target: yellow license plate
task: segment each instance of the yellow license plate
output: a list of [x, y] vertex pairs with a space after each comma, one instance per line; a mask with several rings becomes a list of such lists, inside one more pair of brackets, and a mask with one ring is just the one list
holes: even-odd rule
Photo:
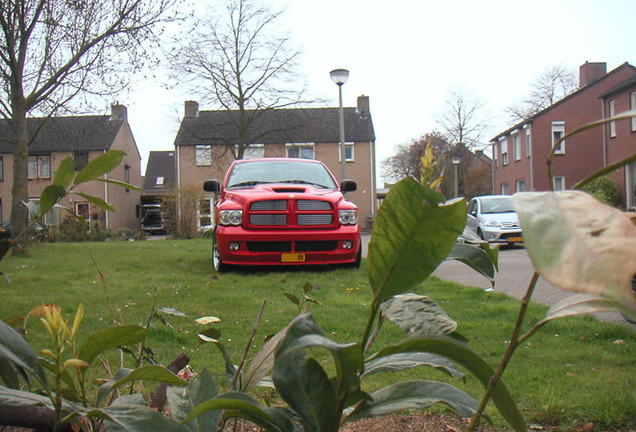
[[306, 258], [306, 257], [305, 253], [282, 253], [281, 256], [281, 262], [286, 263], [294, 263], [305, 262]]
[[509, 237], [508, 240], [508, 242], [523, 242], [523, 237]]

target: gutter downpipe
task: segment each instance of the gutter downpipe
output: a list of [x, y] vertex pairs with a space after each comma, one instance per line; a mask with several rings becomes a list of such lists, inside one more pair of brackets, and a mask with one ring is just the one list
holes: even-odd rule
[[[606, 126], [604, 123], [602, 126], [602, 150], [603, 158], [602, 165], [604, 168], [607, 164], [607, 143], [606, 130]], [[601, 107], [602, 119], [606, 118], [604, 99], [601, 99]]]
[[375, 154], [373, 146], [373, 141], [369, 141], [369, 145], [370, 179], [371, 189], [370, 193], [371, 197], [371, 214], [375, 219], [375, 204], [376, 196], [375, 173]]
[[[104, 194], [105, 202], [109, 203], [108, 202], [108, 183], [104, 181]], [[104, 211], [105, 217], [105, 225], [106, 229], [110, 229], [109, 222], [109, 211]], [[108, 173], [107, 173], [105, 174], [104, 175], [104, 179], [108, 180]], [[107, 151], [103, 151], [104, 154]]]

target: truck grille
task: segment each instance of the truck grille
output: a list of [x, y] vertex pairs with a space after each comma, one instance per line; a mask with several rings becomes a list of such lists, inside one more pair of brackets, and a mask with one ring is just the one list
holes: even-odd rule
[[249, 206], [249, 215], [248, 219], [250, 224], [255, 227], [265, 227], [300, 226], [304, 227], [313, 226], [317, 226], [324, 227], [333, 225], [335, 220], [332, 204], [327, 201], [302, 199], [300, 200], [272, 200], [254, 201]]

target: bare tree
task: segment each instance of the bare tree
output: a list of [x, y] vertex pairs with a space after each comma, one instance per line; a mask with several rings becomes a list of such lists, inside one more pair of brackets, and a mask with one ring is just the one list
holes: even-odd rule
[[11, 213], [12, 232], [15, 236], [26, 227], [28, 215], [23, 202], [28, 202], [27, 178], [28, 144], [34, 138], [28, 134], [27, 117], [31, 112], [38, 112], [47, 117], [68, 106], [69, 102], [79, 94], [94, 93], [104, 94], [124, 88], [133, 70], [142, 66], [153, 44], [141, 44], [145, 41], [157, 42], [159, 26], [173, 19], [170, 13], [179, 0], [4, 0], [0, 4], [0, 85], [4, 94], [0, 101], [0, 114], [11, 122], [13, 133], [13, 179]]
[[548, 67], [542, 71], [532, 83], [530, 92], [527, 98], [520, 103], [509, 107], [506, 110], [513, 121], [520, 121], [528, 119], [540, 111], [552, 105], [577, 89], [578, 87], [577, 75], [575, 71], [563, 66], [558, 65]]
[[222, 153], [230, 152], [235, 159], [241, 159], [249, 144], [259, 142], [253, 127], [259, 116], [270, 110], [289, 107], [302, 103], [304, 88], [298, 89], [299, 78], [296, 72], [296, 64], [300, 51], [293, 48], [290, 38], [279, 30], [282, 11], [274, 11], [253, 0], [227, 0], [222, 11], [218, 12], [216, 22], [207, 16], [196, 19], [185, 44], [176, 54], [172, 65], [180, 81], [189, 78], [190, 87], [194, 92], [220, 109], [228, 111], [228, 121], [236, 131], [233, 137], [201, 137], [214, 141], [222, 141], [225, 145]]
[[450, 92], [445, 104], [445, 108], [436, 116], [435, 120], [445, 136], [447, 141], [453, 146], [458, 148], [454, 152], [456, 156], [460, 156], [458, 147], [460, 144], [471, 150], [477, 148], [483, 147], [482, 140], [483, 134], [487, 128], [489, 119], [485, 118], [485, 107], [481, 99], [469, 96], [463, 91], [455, 89]]

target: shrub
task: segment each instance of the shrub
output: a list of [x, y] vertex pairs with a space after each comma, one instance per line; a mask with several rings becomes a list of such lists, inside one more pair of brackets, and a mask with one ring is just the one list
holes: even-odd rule
[[620, 196], [617, 185], [607, 176], [602, 176], [592, 181], [583, 188], [583, 190], [591, 195], [599, 201], [605, 204], [614, 206], [618, 203]]

